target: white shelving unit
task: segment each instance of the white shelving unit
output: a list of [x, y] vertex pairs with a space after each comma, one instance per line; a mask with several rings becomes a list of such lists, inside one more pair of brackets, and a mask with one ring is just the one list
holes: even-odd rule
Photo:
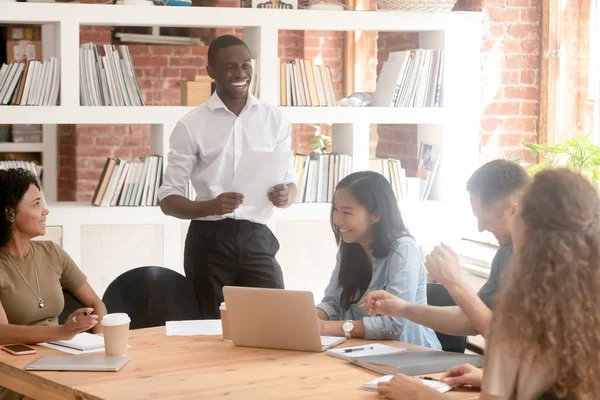
[[[454, 223], [447, 219], [461, 214], [454, 207], [465, 202], [465, 182], [471, 172], [478, 166], [479, 142], [481, 14], [466, 12], [436, 13], [406, 12], [286, 10], [186, 7], [145, 7], [110, 5], [15, 3], [0, 3], [0, 24], [42, 24], [43, 57], [55, 56], [61, 59], [61, 81], [59, 105], [50, 107], [0, 106], [0, 123], [44, 123], [44, 143], [24, 147], [11, 144], [0, 144], [0, 152], [18, 148], [41, 149], [44, 158], [45, 190], [50, 201], [56, 200], [57, 148], [55, 124], [150, 124], [152, 134], [152, 152], [167, 155], [169, 136], [177, 120], [192, 108], [186, 107], [87, 107], [79, 105], [79, 28], [84, 25], [199, 27], [243, 27], [245, 40], [255, 58], [259, 59], [259, 92], [262, 100], [278, 105], [279, 87], [278, 30], [289, 30], [418, 32], [420, 48], [439, 48], [445, 50], [443, 86], [443, 108], [363, 108], [281, 107], [292, 123], [332, 123], [334, 151], [353, 156], [354, 170], [367, 169], [369, 157], [369, 130], [371, 124], [417, 124], [419, 141], [425, 139], [441, 145], [443, 156], [432, 193], [441, 201], [402, 205], [402, 210], [413, 231], [432, 232], [415, 235], [424, 242], [446, 230], [442, 225]], [[115, 275], [146, 261], [134, 254], [125, 256], [119, 252], [132, 252], [129, 248], [116, 249], [105, 256], [85, 244], [91, 226], [119, 226], [160, 227], [155, 234], [162, 238], [162, 246], [151, 243], [154, 262], [182, 271], [182, 242], [187, 222], [164, 216], [158, 208], [99, 208], [79, 203], [51, 203], [48, 225], [62, 226], [63, 246], [82, 267], [100, 294]], [[329, 204], [296, 204], [286, 210], [277, 210], [270, 226], [278, 236], [296, 222], [310, 230], [305, 223], [312, 221], [323, 223], [329, 218]], [[282, 236], [282, 258], [288, 260], [301, 258], [293, 265], [283, 265], [284, 274], [295, 275], [298, 268], [303, 268], [302, 249], [292, 249]], [[324, 275], [328, 280], [332, 267], [330, 256], [335, 250], [330, 243], [323, 245]], [[313, 284], [307, 281], [287, 286], [293, 288], [308, 288], [320, 296], [324, 283]], [[111, 264], [113, 255], [123, 266], [111, 271], [94, 260], [94, 255]], [[133, 246], [137, 242], [118, 236], [125, 233], [111, 233], [115, 241]], [[105, 237], [98, 237], [98, 246], [112, 246]]]

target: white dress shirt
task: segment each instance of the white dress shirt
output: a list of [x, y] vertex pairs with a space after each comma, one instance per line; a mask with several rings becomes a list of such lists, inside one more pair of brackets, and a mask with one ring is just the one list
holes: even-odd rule
[[[228, 109], [215, 91], [211, 98], [184, 116], [177, 124], [170, 137], [170, 148], [167, 166], [158, 195], [159, 201], [171, 195], [185, 196], [185, 188], [190, 179], [196, 193], [196, 200], [200, 201], [213, 199], [222, 193], [230, 191], [234, 175], [243, 150], [272, 151], [289, 151], [291, 147], [291, 125], [280, 110], [263, 102], [249, 94], [247, 103], [238, 117]], [[273, 213], [273, 206], [261, 207], [251, 207], [242, 205], [233, 213], [221, 216], [209, 216], [198, 220], [217, 220], [225, 218], [243, 219], [263, 224], [267, 222]], [[291, 162], [282, 183], [296, 183], [296, 173]]]

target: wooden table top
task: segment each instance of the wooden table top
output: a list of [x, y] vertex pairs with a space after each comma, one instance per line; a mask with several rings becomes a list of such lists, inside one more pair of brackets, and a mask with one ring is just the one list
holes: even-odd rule
[[[217, 399], [322, 399], [341, 398], [345, 400], [356, 399], [379, 399], [376, 393], [363, 390], [361, 385], [381, 375], [323, 353], [316, 353], [237, 347], [230, 343], [222, 341], [221, 336], [166, 336], [165, 326], [161, 327], [130, 331], [128, 355], [133, 358], [120, 372], [60, 372], [56, 371], [34, 372], [24, 371], [24, 367], [42, 355], [65, 354], [54, 350], [37, 346], [38, 354], [16, 357], [0, 350], [0, 385], [19, 392], [35, 399], [51, 400], [56, 399]], [[461, 389], [446, 393], [447, 399], [478, 399], [477, 392]], [[367, 341], [352, 339], [338, 347], [357, 345]], [[405, 347], [401, 342], [385, 342]]]

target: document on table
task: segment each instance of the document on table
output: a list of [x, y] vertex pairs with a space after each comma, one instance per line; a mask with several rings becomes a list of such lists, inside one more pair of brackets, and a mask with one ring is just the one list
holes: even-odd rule
[[406, 348], [397, 347], [379, 343], [373, 343], [373, 344], [348, 347], [333, 349], [327, 351], [327, 354], [336, 357], [348, 360], [355, 358], [371, 356], [400, 353], [406, 351]]
[[247, 206], [264, 206], [270, 204], [266, 193], [273, 187], [282, 183], [286, 172], [289, 168], [293, 155], [292, 151], [244, 151], [241, 156], [235, 174], [232, 184], [231, 191], [244, 195], [244, 200], [243, 204]]
[[166, 321], [166, 336], [184, 336], [207, 335], [222, 335], [222, 329], [221, 320], [188, 320], [184, 321]]
[[104, 352], [104, 347], [100, 348], [93, 349], [87, 350], [80, 350], [59, 345], [43, 342], [45, 343], [38, 343], [39, 346], [47, 347], [48, 348], [58, 350], [65, 353], [75, 355], [94, 353], [100, 352]]
[[[424, 379], [420, 378], [421, 382], [426, 385], [436, 390], [441, 393], [444, 393], [453, 389], [453, 387], [437, 380], [432, 380]], [[391, 380], [395, 375], [386, 375], [381, 377], [380, 377], [369, 382], [365, 383], [363, 388], [366, 390], [377, 391], [377, 386], [379, 382], [387, 382]]]

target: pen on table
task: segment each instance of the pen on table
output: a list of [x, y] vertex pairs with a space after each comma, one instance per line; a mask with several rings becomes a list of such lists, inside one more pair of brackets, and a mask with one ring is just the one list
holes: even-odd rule
[[373, 349], [372, 345], [371, 347], [365, 348], [364, 347], [360, 348], [354, 348], [344, 349], [343, 351], [344, 353], [348, 353], [352, 352], [359, 351], [367, 349], [369, 350]]

